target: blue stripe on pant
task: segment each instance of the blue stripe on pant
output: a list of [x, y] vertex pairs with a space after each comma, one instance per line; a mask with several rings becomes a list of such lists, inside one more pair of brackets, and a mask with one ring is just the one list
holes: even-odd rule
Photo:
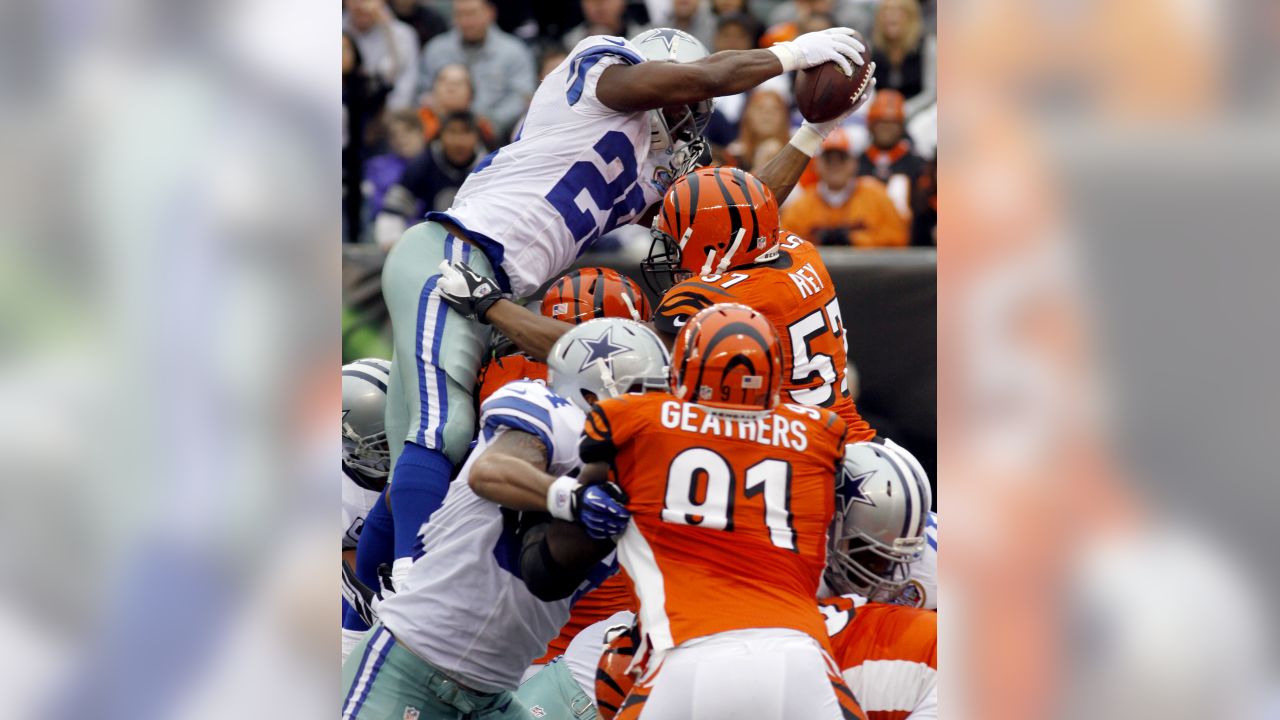
[[366, 699], [380, 669], [393, 645], [393, 640], [385, 628], [379, 626], [373, 633], [368, 642], [351, 686], [344, 701], [342, 718], [356, 718]]
[[394, 463], [388, 494], [395, 527], [395, 559], [413, 558], [421, 528], [444, 500], [456, 463], [460, 461], [474, 435], [474, 406], [470, 398], [489, 333], [483, 325], [456, 314], [436, 293], [441, 261], [465, 261], [484, 276], [494, 274], [487, 258], [434, 222], [426, 222], [409, 229], [389, 254], [383, 273], [383, 292], [391, 317], [395, 345], [392, 380], [389, 384], [387, 420], [388, 438], [399, 437], [400, 443], [391, 440]]

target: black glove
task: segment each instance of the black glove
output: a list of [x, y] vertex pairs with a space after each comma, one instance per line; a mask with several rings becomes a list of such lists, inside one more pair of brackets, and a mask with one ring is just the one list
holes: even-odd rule
[[385, 564], [379, 568], [379, 575], [384, 586], [376, 590], [366, 585], [356, 577], [355, 572], [347, 562], [342, 560], [342, 594], [344, 598], [366, 624], [371, 626], [377, 622], [377, 616], [376, 605], [387, 596], [394, 593], [390, 580], [390, 566]]
[[495, 280], [481, 275], [462, 262], [449, 263], [446, 259], [439, 264], [440, 277], [435, 288], [445, 302], [454, 310], [465, 317], [483, 322], [485, 314], [491, 306], [503, 297], [502, 291]]

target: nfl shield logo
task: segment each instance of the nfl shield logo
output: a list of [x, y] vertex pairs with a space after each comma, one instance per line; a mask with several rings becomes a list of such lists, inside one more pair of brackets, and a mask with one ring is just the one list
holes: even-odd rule
[[402, 718], [405, 720], [419, 720], [420, 712], [417, 708], [406, 706]]

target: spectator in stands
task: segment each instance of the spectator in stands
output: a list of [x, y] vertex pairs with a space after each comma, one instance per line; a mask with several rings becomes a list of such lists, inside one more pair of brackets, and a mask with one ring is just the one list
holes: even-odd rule
[[705, 0], [671, 0], [671, 10], [665, 17], [654, 18], [654, 27], [668, 27], [678, 29], [691, 34], [699, 40], [708, 48], [712, 47], [716, 32], [716, 20], [706, 5]]
[[763, 85], [752, 92], [746, 103], [739, 126], [739, 136], [728, 148], [728, 152], [737, 166], [750, 170], [755, 159], [758, 147], [766, 140], [771, 138], [779, 140], [784, 146], [790, 139], [789, 107], [782, 93], [770, 87]]
[[441, 68], [451, 64], [462, 64], [470, 71], [474, 96], [472, 111], [490, 120], [498, 136], [504, 137], [524, 111], [535, 88], [535, 69], [532, 55], [524, 43], [495, 26], [496, 11], [490, 0], [455, 0], [453, 9], [454, 29], [436, 37], [427, 46], [422, 60], [423, 95], [430, 89]]
[[[424, 99], [418, 111], [423, 127], [425, 139], [430, 141], [436, 138], [441, 126], [441, 118], [455, 112], [467, 111], [471, 109], [474, 89], [470, 72], [464, 64], [450, 64], [441, 68], [432, 82], [432, 89]], [[497, 137], [491, 123], [486, 118], [480, 117], [477, 121], [483, 140], [487, 146], [494, 147]]]
[[[794, 24], [808, 15], [815, 13], [830, 15], [835, 25], [852, 28], [859, 31], [863, 36], [869, 38], [874, 24], [875, 0], [795, 0], [777, 4], [768, 16], [768, 22], [771, 27], [784, 27], [788, 24]], [[800, 33], [806, 32], [801, 28]]]
[[588, 36], [597, 35], [610, 35], [630, 38], [642, 31], [642, 27], [625, 18], [626, 0], [581, 0], [581, 7], [584, 18], [583, 23], [569, 30], [562, 39], [565, 47], [571, 49]]
[[924, 35], [919, 0], [883, 0], [878, 10], [872, 39], [873, 59], [876, 64], [877, 90], [894, 89], [905, 97], [904, 110], [908, 119], [936, 103], [936, 40]]
[[741, 14], [750, 15], [746, 0], [711, 0], [711, 7], [714, 14], [718, 18], [722, 18], [730, 15]]
[[717, 29], [711, 47], [716, 52], [727, 50], [747, 50], [756, 48], [759, 44], [762, 31], [761, 25], [752, 15], [745, 13], [731, 13], [720, 16], [717, 25]]
[[908, 244], [907, 224], [899, 214], [878, 179], [856, 176], [856, 165], [847, 134], [837, 127], [827, 138], [817, 159], [818, 183], [811, 189], [797, 189], [781, 210], [781, 225], [817, 244], [862, 247], [900, 247]]
[[359, 48], [353, 37], [344, 32], [342, 38], [342, 91], [343, 113], [342, 178], [344, 242], [358, 242], [363, 225], [361, 184], [363, 180], [364, 140], [367, 123], [380, 112], [391, 86], [383, 81], [365, 73]]
[[429, 210], [445, 210], [450, 206], [459, 187], [478, 162], [483, 151], [477, 120], [473, 113], [463, 111], [450, 114], [443, 119], [439, 137], [428, 146], [427, 150], [406, 167], [399, 183], [387, 192], [382, 212], [375, 221], [375, 237], [381, 247], [388, 248], [397, 240], [405, 227], [424, 216]]
[[446, 31], [448, 26], [444, 18], [433, 9], [424, 4], [421, 0], [390, 0], [391, 9], [397, 18], [414, 29], [418, 37], [419, 48], [423, 46], [437, 35]]
[[878, 90], [869, 107], [867, 120], [872, 142], [859, 159], [858, 170], [859, 176], [873, 176], [886, 185], [887, 191], [902, 216], [909, 220], [911, 216], [912, 192], [924, 168], [924, 160], [916, 153], [906, 132], [905, 124], [904, 99], [897, 90]]
[[388, 114], [386, 118], [388, 144], [390, 151], [370, 158], [365, 165], [364, 181], [362, 185], [368, 217], [374, 217], [381, 211], [385, 194], [394, 185], [400, 182], [406, 167], [424, 153], [427, 145], [418, 113], [412, 110], [399, 110]]
[[552, 44], [545, 48], [539, 56], [539, 64], [538, 81], [539, 83], [567, 57], [567, 53], [561, 45], [557, 44]]
[[365, 70], [371, 76], [376, 76], [393, 86], [385, 105], [392, 110], [409, 108], [413, 106], [415, 88], [418, 81], [419, 44], [413, 28], [393, 16], [383, 0], [350, 0], [344, 22], [344, 31], [350, 34], [360, 52]]

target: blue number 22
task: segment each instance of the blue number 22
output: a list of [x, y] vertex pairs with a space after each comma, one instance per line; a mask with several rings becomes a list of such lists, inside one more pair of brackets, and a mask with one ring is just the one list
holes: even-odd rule
[[[634, 148], [626, 135], [618, 131], [609, 131], [593, 147], [607, 166], [620, 159], [622, 170], [613, 181], [606, 181], [600, 169], [595, 163], [583, 160], [574, 163], [569, 170], [545, 197], [550, 204], [559, 212], [580, 248], [579, 254], [601, 235], [621, 225], [620, 218], [628, 218], [644, 208], [643, 190], [636, 183], [638, 175]], [[594, 213], [578, 206], [577, 199], [583, 190], [587, 190], [597, 209], [611, 211], [603, 226], [598, 225]]]

